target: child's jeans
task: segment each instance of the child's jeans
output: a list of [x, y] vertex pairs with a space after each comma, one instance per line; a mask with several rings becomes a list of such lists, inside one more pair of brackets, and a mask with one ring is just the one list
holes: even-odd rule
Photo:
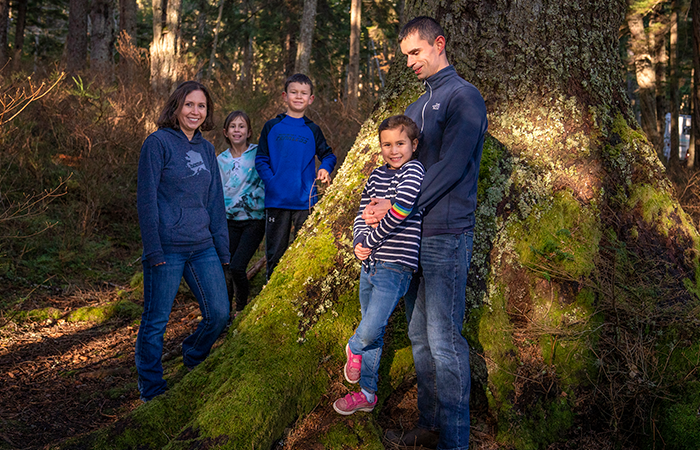
[[349, 347], [353, 354], [362, 356], [360, 386], [366, 390], [373, 393], [377, 391], [378, 372], [382, 349], [384, 332], [390, 316], [401, 298], [406, 292], [409, 286], [414, 272], [410, 267], [399, 264], [377, 261], [370, 264], [369, 271], [361, 270], [359, 296], [361, 308], [362, 319], [354, 334], [349, 340]]

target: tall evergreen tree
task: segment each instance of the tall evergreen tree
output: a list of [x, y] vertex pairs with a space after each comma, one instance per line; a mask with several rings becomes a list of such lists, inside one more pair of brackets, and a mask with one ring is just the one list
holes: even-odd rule
[[66, 69], [68, 73], [75, 73], [84, 70], [87, 62], [88, 39], [87, 32], [89, 5], [88, 0], [70, 0], [69, 9], [68, 33], [66, 40], [64, 56], [66, 65]]

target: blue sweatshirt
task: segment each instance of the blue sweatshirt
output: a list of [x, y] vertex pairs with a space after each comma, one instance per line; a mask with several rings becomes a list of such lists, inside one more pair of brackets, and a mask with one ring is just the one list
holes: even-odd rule
[[261, 132], [256, 159], [256, 168], [265, 185], [265, 207], [298, 210], [308, 209], [317, 202], [317, 192], [314, 182], [316, 177], [315, 156], [321, 161], [319, 169], [324, 169], [331, 173], [335, 166], [336, 158], [319, 127], [306, 117], [294, 118], [285, 114], [281, 114], [265, 124]]
[[199, 251], [214, 246], [223, 265], [230, 262], [227, 225], [224, 206], [222, 185], [213, 145], [204, 139], [198, 130], [190, 142], [182, 131], [169, 128], [162, 128], [147, 137], [141, 149], [138, 170], [137, 201], [139, 220], [144, 251], [143, 257], [152, 265], [164, 262], [164, 253]]
[[420, 197], [416, 206], [417, 210], [423, 212], [423, 236], [451, 233], [456, 234], [474, 228], [479, 169], [485, 134], [488, 126], [485, 103], [477, 88], [460, 77], [451, 65], [424, 80], [426, 92], [406, 109], [405, 114], [416, 122], [421, 131], [418, 159], [425, 167], [426, 173], [422, 183]]

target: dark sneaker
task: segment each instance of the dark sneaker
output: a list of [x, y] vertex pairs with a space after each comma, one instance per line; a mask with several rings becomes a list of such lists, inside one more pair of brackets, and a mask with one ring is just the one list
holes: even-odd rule
[[359, 391], [347, 395], [337, 400], [332, 404], [335, 411], [342, 415], [350, 415], [358, 411], [371, 412], [377, 404], [377, 394], [372, 403], [368, 402], [363, 393]]
[[436, 449], [439, 441], [439, 433], [421, 428], [415, 428], [405, 432], [401, 430], [388, 430], [385, 435], [385, 439], [390, 442], [401, 447], [405, 447], [411, 449], [418, 447], [422, 447], [430, 449]]
[[352, 384], [358, 383], [360, 379], [361, 373], [361, 368], [362, 356], [353, 354], [348, 345], [346, 345], [346, 357], [347, 361], [344, 367], [344, 376], [347, 381]]

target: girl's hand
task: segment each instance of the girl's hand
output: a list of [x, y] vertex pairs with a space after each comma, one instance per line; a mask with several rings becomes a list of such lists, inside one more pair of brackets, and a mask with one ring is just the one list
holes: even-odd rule
[[368, 258], [371, 254], [372, 249], [368, 248], [364, 248], [361, 243], [359, 243], [354, 247], [354, 252], [356, 256], [359, 260], [363, 261]]

